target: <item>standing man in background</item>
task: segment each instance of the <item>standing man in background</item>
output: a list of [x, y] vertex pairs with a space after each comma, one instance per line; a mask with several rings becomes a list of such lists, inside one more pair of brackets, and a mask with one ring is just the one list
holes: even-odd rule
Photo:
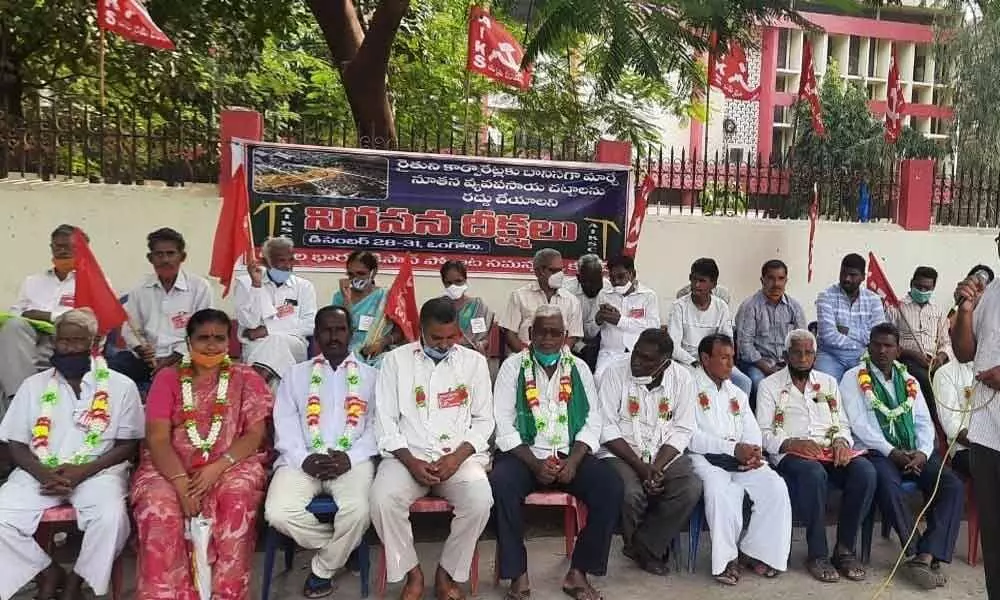
[[956, 359], [961, 362], [974, 361], [975, 382], [967, 408], [971, 413], [966, 439], [970, 444], [970, 460], [977, 505], [985, 509], [980, 511], [980, 529], [988, 599], [1000, 600], [1000, 512], [994, 509], [1000, 504], [1000, 402], [996, 401], [1000, 387], [1000, 286], [995, 281], [987, 287], [980, 279], [970, 276], [959, 284], [954, 295], [959, 309], [950, 333]]
[[583, 338], [572, 347], [573, 353], [583, 359], [592, 371], [596, 370], [596, 365], [600, 344], [600, 325], [595, 321], [600, 307], [598, 296], [601, 292], [611, 291], [611, 282], [603, 275], [603, 265], [599, 256], [595, 254], [586, 254], [577, 260], [577, 275], [566, 279], [564, 287], [569, 292], [575, 296], [580, 302], [583, 325]]

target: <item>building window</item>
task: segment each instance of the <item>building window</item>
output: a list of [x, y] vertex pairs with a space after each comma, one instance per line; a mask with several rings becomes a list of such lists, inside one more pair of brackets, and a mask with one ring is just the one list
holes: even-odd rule
[[869, 38], [869, 45], [867, 76], [871, 77], [876, 77], [877, 69], [878, 44], [879, 40], [874, 38]]
[[787, 69], [789, 61], [789, 52], [790, 30], [786, 29], [780, 29], [778, 36], [777, 63], [777, 69]]
[[926, 45], [917, 44], [915, 47], [915, 52], [913, 66], [913, 73], [912, 80], [916, 82], [922, 82], [926, 81], [926, 67], [928, 50]]
[[728, 163], [733, 164], [741, 164], [744, 160], [745, 149], [741, 147], [729, 147], [727, 153], [727, 159]]
[[860, 50], [861, 42], [859, 37], [851, 35], [849, 39], [848, 68], [848, 75], [860, 75]]

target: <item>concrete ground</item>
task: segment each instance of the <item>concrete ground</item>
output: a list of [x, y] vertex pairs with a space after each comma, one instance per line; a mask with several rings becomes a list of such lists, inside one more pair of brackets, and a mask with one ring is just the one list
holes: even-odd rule
[[[696, 573], [688, 574], [685, 561], [682, 571], [660, 579], [639, 570], [621, 554], [621, 539], [617, 536], [613, 543], [607, 578], [595, 578], [595, 583], [607, 600], [673, 597], [710, 600], [724, 594], [727, 600], [832, 598], [867, 600], [872, 598], [891, 569], [899, 547], [898, 542], [881, 539], [877, 527], [868, 579], [865, 583], [842, 582], [835, 584], [821, 584], [810, 577], [802, 566], [806, 554], [803, 529], [795, 529], [789, 571], [773, 580], [766, 580], [746, 572], [737, 587], [722, 587], [710, 577], [710, 534], [703, 532]], [[911, 585], [901, 572], [879, 598], [886, 600], [986, 598], [982, 567], [971, 568], [966, 561], [966, 537], [964, 522], [954, 563], [946, 568], [949, 585], [932, 592], [924, 592]], [[532, 600], [566, 600], [560, 589], [561, 579], [567, 567], [563, 538], [547, 536], [528, 540], [527, 544], [533, 593]], [[278, 558], [271, 594], [273, 600], [298, 599], [309, 564], [309, 552], [298, 551], [292, 572], [280, 573], [282, 558]], [[502, 600], [504, 588], [492, 585], [494, 545], [492, 539], [480, 542], [480, 584], [476, 598]], [[348, 600], [360, 599], [359, 578], [354, 574], [346, 574], [338, 578], [334, 598]], [[431, 581], [440, 547], [440, 543], [427, 542], [417, 544], [426, 577]], [[251, 594], [253, 600], [259, 600], [263, 553], [258, 553]], [[134, 559], [128, 556], [125, 589], [126, 598], [134, 597]], [[397, 598], [399, 585], [390, 585], [385, 597]], [[26, 589], [15, 597], [19, 600], [31, 598], [31, 591]], [[377, 563], [377, 547], [372, 554], [373, 571]], [[372, 597], [377, 598], [373, 572]], [[681, 544], [687, 546], [686, 534], [681, 535]], [[834, 533], [832, 526], [827, 534], [832, 541]], [[428, 588], [426, 598], [433, 598], [432, 589]]]

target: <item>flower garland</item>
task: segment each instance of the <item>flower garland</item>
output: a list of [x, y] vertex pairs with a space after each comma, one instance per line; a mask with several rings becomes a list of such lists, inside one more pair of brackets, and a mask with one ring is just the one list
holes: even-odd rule
[[219, 438], [228, 402], [227, 394], [230, 377], [231, 360], [228, 356], [223, 359], [220, 368], [215, 400], [212, 409], [211, 422], [207, 436], [202, 438], [197, 427], [197, 414], [193, 388], [194, 373], [190, 356], [185, 356], [182, 360], [180, 367], [180, 373], [182, 397], [182, 419], [188, 438], [192, 445], [202, 453], [201, 460], [207, 461], [212, 450]]
[[[730, 416], [730, 434], [727, 440], [734, 441], [739, 439], [738, 434], [742, 428], [742, 413], [738, 399], [732, 396], [728, 403], [728, 412]], [[699, 405], [704, 412], [708, 412], [711, 408], [710, 400], [707, 392], [701, 391], [698, 395], [698, 399]]]
[[[813, 401], [818, 402], [822, 399], [827, 405], [830, 413], [831, 425], [826, 431], [823, 442], [817, 442], [822, 446], [830, 446], [840, 430], [839, 407], [835, 393], [822, 393], [822, 387], [820, 383], [812, 382], [811, 387], [815, 397]], [[772, 421], [772, 428], [776, 434], [783, 430], [785, 423], [785, 408], [789, 400], [789, 391], [787, 387], [781, 391]]]
[[[367, 412], [367, 403], [361, 400], [359, 393], [360, 381], [357, 362], [348, 357], [343, 364], [345, 368], [347, 388], [345, 399], [345, 426], [337, 442], [337, 447], [342, 451], [347, 451], [351, 449], [353, 444], [355, 431], [361, 419]], [[306, 419], [310, 449], [317, 451], [322, 451], [326, 449], [326, 444], [322, 436], [320, 420], [322, 410], [320, 396], [323, 380], [323, 367], [328, 363], [323, 356], [319, 356], [314, 359], [310, 377], [309, 394], [306, 409]]]
[[[110, 378], [110, 371], [103, 357], [97, 356], [93, 358], [94, 376], [96, 387], [90, 406], [83, 420], [88, 427], [82, 445], [69, 460], [70, 464], [81, 465], [90, 462], [110, 423], [108, 386]], [[49, 467], [56, 467], [61, 463], [58, 455], [52, 454], [49, 443], [52, 423], [52, 411], [59, 399], [57, 378], [54, 374], [41, 398], [41, 412], [32, 429], [31, 447], [41, 463]]]
[[672, 418], [673, 414], [669, 398], [663, 396], [657, 403], [657, 421], [653, 429], [653, 435], [648, 439], [643, 435], [639, 415], [641, 405], [637, 395], [629, 394], [627, 401], [629, 414], [631, 418], [633, 429], [633, 437], [640, 448], [640, 457], [645, 462], [649, 462], [653, 459], [651, 447], [662, 438], [662, 427]]
[[555, 412], [550, 402], [547, 407], [549, 416], [555, 413], [555, 420], [558, 424], [560, 430], [549, 433], [549, 424], [542, 413], [540, 402], [540, 395], [536, 385], [533, 360], [530, 350], [526, 351], [522, 360], [522, 369], [525, 385], [525, 398], [535, 420], [536, 431], [540, 433], [545, 432], [553, 451], [563, 445], [564, 439], [561, 434], [565, 429], [567, 441], [569, 436], [568, 427], [568, 405], [572, 395], [572, 384], [571, 375], [574, 364], [573, 356], [563, 349], [558, 365], [559, 389]]
[[[454, 449], [447, 443], [453, 438], [446, 432], [440, 431], [440, 428], [433, 427], [434, 420], [432, 415], [435, 411], [428, 405], [427, 390], [423, 385], [418, 384], [413, 386], [413, 400], [415, 405], [419, 410], [419, 414], [432, 439], [436, 441], [442, 455], [450, 454]], [[465, 407], [469, 405], [470, 395], [466, 384], [459, 382], [454, 389], [449, 388], [448, 392], [454, 392], [460, 401], [460, 406]], [[414, 381], [423, 381], [423, 371], [418, 367], [419, 373], [414, 377]], [[418, 349], [413, 354], [418, 357], [423, 356], [423, 351]], [[422, 361], [418, 361], [418, 365], [423, 364]]]
[[895, 432], [895, 422], [903, 415], [913, 409], [918, 390], [918, 385], [915, 379], [908, 374], [904, 365], [895, 360], [892, 368], [899, 369], [906, 379], [905, 384], [906, 400], [900, 403], [896, 408], [890, 409], [878, 399], [874, 392], [872, 377], [868, 368], [868, 357], [865, 355], [863, 365], [859, 370], [857, 378], [861, 391], [872, 409], [877, 411], [883, 415], [889, 423], [890, 432]]

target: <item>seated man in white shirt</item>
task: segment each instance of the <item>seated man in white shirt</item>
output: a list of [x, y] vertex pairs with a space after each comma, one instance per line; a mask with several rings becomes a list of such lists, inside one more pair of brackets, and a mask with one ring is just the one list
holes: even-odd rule
[[[763, 446], [776, 470], [786, 479], [798, 519], [805, 524], [807, 547], [806, 568], [813, 577], [822, 582], [835, 583], [842, 576], [853, 581], [862, 581], [866, 576], [865, 569], [855, 554], [855, 542], [863, 520], [869, 513], [876, 486], [876, 475], [872, 464], [862, 456], [853, 456], [849, 421], [842, 403], [837, 380], [814, 369], [817, 347], [815, 336], [807, 330], [796, 329], [786, 335], [782, 357], [787, 366], [764, 379], [758, 387], [757, 416], [763, 435]], [[829, 551], [826, 529], [828, 490], [830, 484], [842, 490], [835, 546], [832, 556]]]
[[636, 272], [634, 258], [626, 256], [610, 258], [607, 265], [613, 288], [607, 291], [602, 291], [598, 297], [599, 310], [595, 318], [601, 329], [601, 343], [594, 377], [599, 381], [604, 369], [630, 352], [639, 336], [644, 330], [660, 327], [660, 320], [658, 300], [655, 292], [639, 283]]
[[534, 256], [533, 263], [536, 280], [512, 292], [504, 311], [499, 316], [498, 323], [504, 330], [506, 344], [510, 351], [516, 353], [525, 349], [530, 344], [529, 331], [536, 311], [539, 306], [550, 304], [559, 308], [563, 313], [569, 333], [571, 348], [584, 337], [583, 322], [580, 301], [562, 286], [567, 278], [563, 272], [563, 259], [559, 252], [549, 247], [538, 251]]
[[314, 286], [310, 281], [292, 273], [294, 261], [292, 240], [281, 237], [266, 240], [262, 247], [264, 268], [252, 267], [248, 274], [237, 278], [235, 289], [235, 306], [237, 319], [241, 329], [240, 337], [243, 342], [243, 362], [252, 365], [272, 386], [292, 365], [306, 360], [308, 349], [307, 337], [312, 335], [317, 303]]
[[689, 523], [690, 514], [702, 497], [702, 482], [694, 473], [690, 458], [684, 454], [695, 426], [695, 395], [692, 377], [689, 370], [670, 361], [673, 345], [665, 329], [647, 329], [639, 337], [628, 359], [621, 359], [609, 367], [599, 383], [603, 422], [602, 440], [605, 448], [600, 454], [615, 470], [623, 481], [624, 495], [621, 518], [625, 554], [644, 570], [655, 575], [666, 575], [670, 541]]
[[[700, 258], [692, 263], [690, 275], [690, 293], [678, 299], [673, 303], [668, 320], [668, 329], [671, 339], [675, 342], [673, 360], [694, 369], [699, 368], [698, 351], [699, 344], [707, 335], [722, 334], [733, 337], [733, 321], [728, 304], [713, 293], [719, 277], [719, 268], [712, 258]], [[750, 378], [734, 367], [730, 380], [749, 396], [752, 385]]]
[[529, 494], [540, 489], [555, 489], [569, 493], [583, 502], [588, 508], [587, 524], [578, 537], [568, 571], [562, 582], [562, 590], [576, 600], [598, 600], [600, 595], [587, 580], [587, 574], [603, 576], [606, 572], [612, 534], [619, 518], [623, 492], [621, 480], [610, 466], [593, 455], [600, 448], [601, 410], [592, 375], [582, 360], [570, 353], [567, 343], [567, 331], [563, 315], [557, 307], [543, 305], [537, 309], [530, 330], [530, 347], [504, 360], [495, 385], [496, 443], [501, 453], [496, 456], [490, 478], [494, 497], [499, 578], [511, 580], [508, 597], [527, 598], [530, 593], [527, 557], [524, 541], [523, 503]]
[[957, 361], [949, 361], [936, 371], [933, 378], [934, 397], [937, 408], [937, 415], [951, 451], [951, 468], [966, 478], [971, 478], [968, 432], [972, 394], [976, 381], [973, 362], [961, 363]]
[[[129, 292], [126, 308], [130, 324], [122, 328], [123, 336], [130, 350], [117, 353], [108, 361], [111, 368], [128, 376], [139, 385], [148, 382], [154, 371], [178, 363], [186, 351], [185, 330], [188, 319], [196, 312], [212, 306], [212, 293], [209, 284], [205, 279], [182, 270], [181, 266], [186, 259], [186, 242], [179, 232], [169, 228], [161, 228], [147, 235], [148, 251], [147, 258], [155, 272]], [[132, 326], [139, 328], [137, 333]]]
[[62, 224], [53, 231], [50, 239], [51, 267], [42, 273], [28, 276], [21, 285], [17, 300], [10, 310], [10, 315], [0, 327], [0, 385], [0, 418], [2, 416], [10, 398], [15, 394], [23, 381], [41, 368], [48, 368], [48, 359], [52, 352], [52, 337], [50, 325], [55, 318], [73, 308], [75, 295], [74, 259], [72, 243], [73, 225]]
[[388, 352], [382, 362], [376, 386], [375, 432], [383, 457], [370, 493], [372, 522], [385, 547], [388, 581], [407, 580], [401, 592], [401, 600], [420, 600], [424, 591], [424, 577], [417, 558], [409, 516], [411, 503], [429, 493], [444, 499], [453, 507], [454, 514], [435, 577], [435, 590], [438, 600], [460, 600], [465, 597], [456, 582], [467, 582], [478, 539], [489, 519], [493, 498], [485, 470], [489, 441], [494, 429], [492, 392], [486, 358], [481, 354], [458, 344], [462, 336], [455, 307], [448, 298], [440, 297], [427, 301], [420, 310], [422, 339]]
[[596, 318], [599, 308], [599, 296], [602, 291], [608, 291], [612, 288], [610, 282], [604, 275], [604, 266], [600, 257], [595, 254], [585, 254], [577, 260], [577, 273], [575, 277], [565, 277], [563, 288], [575, 296], [580, 302], [583, 325], [583, 338], [574, 345], [573, 352], [584, 360], [592, 370], [596, 368], [597, 359], [600, 345], [600, 327], [596, 322]]
[[[374, 394], [377, 372], [348, 351], [352, 323], [347, 308], [328, 305], [317, 313], [315, 321], [316, 340], [322, 354], [315, 359], [297, 364], [287, 371], [278, 389], [274, 411], [275, 447], [279, 454], [265, 505], [265, 518], [271, 526], [290, 537], [301, 547], [317, 550], [302, 594], [307, 598], [318, 598], [332, 594], [332, 578], [359, 544], [370, 523], [369, 494], [375, 471], [372, 459], [377, 453], [372, 415], [375, 409]], [[332, 524], [321, 522], [305, 508], [320, 494], [330, 494], [338, 508]]]
[[[695, 385], [699, 409], [695, 411], [697, 426], [690, 443], [691, 457], [695, 473], [703, 480], [705, 512], [712, 540], [712, 573], [720, 583], [731, 586], [739, 582], [741, 565], [768, 579], [786, 570], [791, 541], [792, 511], [787, 488], [783, 479], [766, 464], [762, 452], [762, 437], [760, 428], [750, 408], [747, 396], [729, 380], [735, 358], [735, 349], [731, 337], [721, 334], [706, 336], [698, 348], [702, 368], [695, 372]], [[744, 495], [748, 495], [752, 503], [751, 518], [744, 535]]]
[[[109, 370], [102, 358], [90, 355], [97, 343], [98, 319], [88, 310], [71, 310], [56, 318], [52, 368], [25, 379], [0, 427], [0, 439], [10, 444], [12, 458], [17, 468], [0, 490], [0, 559], [3, 565], [0, 580], [0, 599], [7, 600], [39, 573], [37, 598], [49, 599], [60, 597], [66, 600], [82, 598], [81, 584], [85, 581], [99, 597], [108, 593], [112, 565], [129, 538], [130, 524], [126, 502], [129, 484], [128, 461], [137, 453], [139, 440], [144, 437], [144, 416], [136, 386], [128, 378]], [[72, 573], [68, 575], [33, 538], [45, 510], [65, 503], [73, 506], [77, 514], [77, 525], [84, 533], [81, 549]]]
[[947, 579], [939, 563], [950, 563], [959, 532], [964, 500], [964, 485], [934, 452], [935, 431], [930, 414], [917, 382], [899, 361], [899, 330], [893, 324], [883, 323], [871, 329], [867, 354], [862, 357], [863, 362], [845, 373], [840, 385], [841, 394], [850, 422], [856, 448], [867, 450], [867, 458], [875, 468], [877, 479], [875, 498], [883, 519], [888, 519], [903, 544], [909, 539], [915, 525], [914, 515], [901, 485], [904, 479], [915, 481], [926, 499], [936, 488], [936, 497], [927, 514], [927, 527], [913, 538], [915, 543], [903, 549], [907, 559], [905, 572], [915, 584], [927, 591], [947, 584]]

